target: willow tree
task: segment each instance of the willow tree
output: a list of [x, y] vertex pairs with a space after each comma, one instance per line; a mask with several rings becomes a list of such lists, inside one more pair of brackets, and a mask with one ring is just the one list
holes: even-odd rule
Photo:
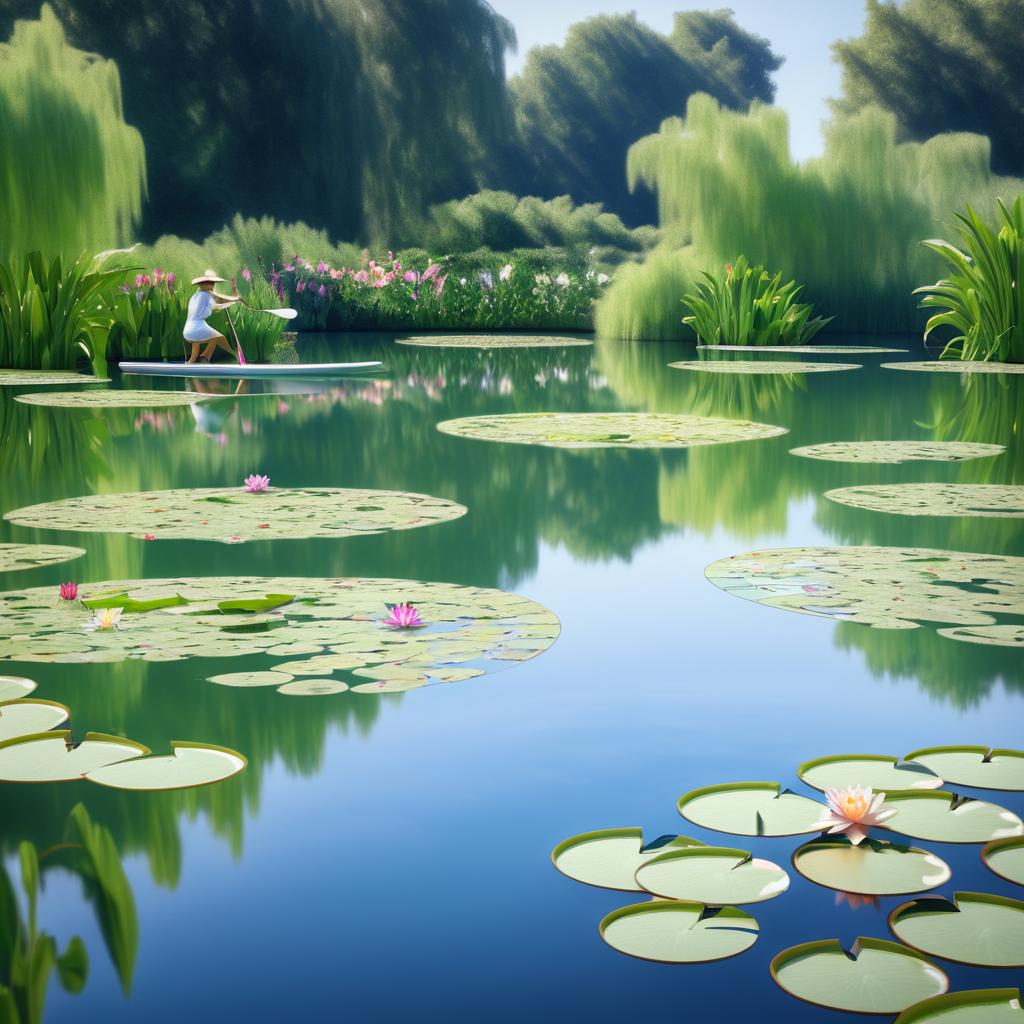
[[140, 214], [145, 178], [143, 142], [138, 132], [124, 123], [118, 70], [112, 62], [70, 47], [55, 13], [44, 4], [37, 21], [16, 21], [9, 43], [0, 44], [0, 205], [3, 211], [3, 226], [0, 232], [0, 260], [38, 249], [53, 255], [77, 256], [82, 250], [112, 247], [127, 241]]

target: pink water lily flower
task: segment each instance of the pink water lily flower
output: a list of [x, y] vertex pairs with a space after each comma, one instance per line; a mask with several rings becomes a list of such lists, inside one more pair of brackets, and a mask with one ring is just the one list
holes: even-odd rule
[[60, 584], [59, 590], [60, 598], [67, 601], [73, 601], [77, 599], [78, 593], [78, 586], [76, 582], [69, 581]]
[[868, 835], [870, 826], [879, 825], [896, 814], [896, 809], [884, 805], [885, 793], [873, 794], [871, 787], [862, 787], [858, 785], [840, 789], [829, 787], [825, 789], [830, 815], [819, 824], [831, 834], [845, 832], [852, 845], [859, 845]]
[[383, 620], [384, 624], [392, 628], [398, 628], [402, 629], [423, 627], [425, 623], [421, 620], [418, 610], [412, 605], [406, 602], [390, 606], [388, 617]]
[[258, 493], [263, 492], [269, 487], [269, 475], [250, 474], [244, 481], [246, 491], [250, 493]]

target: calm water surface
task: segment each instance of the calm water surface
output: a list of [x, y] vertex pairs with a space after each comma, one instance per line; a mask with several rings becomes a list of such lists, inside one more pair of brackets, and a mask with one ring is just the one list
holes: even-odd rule
[[[276, 486], [368, 486], [424, 492], [466, 504], [468, 516], [438, 526], [362, 538], [222, 544], [0, 527], [0, 540], [82, 545], [89, 553], [77, 562], [0, 576], [2, 590], [60, 582], [218, 575], [374, 576], [446, 581], [515, 590], [558, 613], [563, 634], [550, 651], [494, 676], [400, 694], [286, 698], [269, 689], [231, 689], [203, 681], [211, 673], [267, 667], [265, 658], [101, 665], [4, 664], [2, 671], [38, 679], [38, 696], [69, 704], [78, 736], [88, 730], [123, 733], [160, 751], [174, 738], [214, 742], [246, 753], [249, 769], [222, 786], [153, 796], [106, 791], [92, 785], [0, 786], [0, 854], [13, 874], [19, 840], [46, 846], [60, 839], [69, 809], [80, 800], [115, 836], [139, 909], [140, 939], [130, 991], [125, 995], [77, 878], [49, 873], [39, 923], [62, 941], [81, 933], [90, 954], [91, 977], [77, 997], [50, 985], [47, 1021], [525, 1019], [842, 1021], [843, 1016], [798, 1002], [774, 986], [767, 964], [783, 947], [818, 938], [890, 937], [884, 918], [900, 898], [856, 908], [793, 873], [789, 893], [751, 909], [762, 929], [755, 947], [736, 959], [695, 967], [649, 964], [615, 953], [598, 938], [598, 920], [631, 897], [584, 887], [556, 873], [548, 856], [558, 840], [585, 830], [628, 825], [722, 842], [676, 815], [677, 796], [693, 787], [741, 779], [778, 780], [804, 793], [795, 766], [811, 757], [854, 751], [897, 755], [945, 742], [1021, 746], [1024, 674], [1019, 651], [946, 641], [931, 630], [883, 631], [764, 608], [721, 592], [702, 575], [713, 560], [762, 547], [880, 544], [1024, 555], [1019, 520], [899, 517], [850, 509], [824, 500], [823, 491], [846, 484], [909, 481], [1024, 483], [1023, 379], [882, 371], [881, 361], [922, 356], [863, 355], [863, 370], [792, 378], [711, 376], [666, 368], [694, 354], [682, 344], [477, 352], [406, 348], [383, 336], [302, 342], [310, 358], [383, 358], [388, 375], [366, 382], [292, 384], [193, 410], [69, 410], [25, 407], [0, 388], [0, 509], [95, 492], [234, 485], [250, 472], [268, 473]], [[567, 451], [473, 441], [437, 433], [435, 423], [453, 417], [517, 411], [605, 411], [621, 409], [744, 417], [789, 428], [784, 437], [683, 451]], [[1007, 443], [1006, 455], [962, 464], [852, 465], [791, 457], [789, 448], [832, 440], [929, 438]], [[953, 889], [1022, 895], [981, 865], [978, 846], [926, 845], [954, 868]], [[1019, 984], [1020, 973], [945, 965], [955, 989]], [[786, 867], [799, 839], [734, 840]], [[125, 378], [113, 387], [182, 387], [184, 383]], [[997, 801], [1024, 814], [1021, 795], [997, 794]]]

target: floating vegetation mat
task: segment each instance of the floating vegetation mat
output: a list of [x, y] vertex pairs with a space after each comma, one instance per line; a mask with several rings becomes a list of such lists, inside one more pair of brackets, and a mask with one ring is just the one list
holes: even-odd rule
[[820, 363], [797, 361], [716, 360], [700, 360], [696, 361], [679, 361], [668, 364], [672, 368], [714, 373], [755, 374], [798, 374], [852, 370], [861, 368], [860, 364], [832, 363]]
[[835, 939], [804, 943], [783, 951], [771, 961], [770, 971], [777, 984], [791, 995], [806, 1002], [836, 1010], [869, 1014], [895, 1014], [924, 999], [945, 993], [949, 984], [947, 976], [921, 953], [899, 944], [879, 939], [860, 937], [848, 953]]
[[1005, 451], [1005, 446], [996, 444], [956, 442], [902, 441], [865, 441], [861, 442], [833, 442], [795, 448], [790, 450], [790, 454], [806, 458], [847, 463], [898, 464], [919, 461], [958, 462], [998, 455]]
[[1007, 363], [980, 361], [935, 360], [931, 361], [887, 363], [881, 364], [882, 368], [920, 372], [983, 374], [1017, 374], [1024, 373], [1024, 363]]
[[[116, 662], [125, 660], [178, 661], [194, 657], [224, 658], [264, 653], [275, 659], [266, 672], [213, 676], [214, 683], [284, 687], [299, 679], [303, 685], [281, 691], [294, 696], [341, 692], [350, 686], [357, 693], [393, 692], [481, 676], [532, 658], [551, 647], [561, 631], [556, 615], [531, 600], [501, 591], [442, 583], [387, 579], [329, 579], [273, 577], [216, 577], [212, 578], [114, 581], [80, 586], [81, 602], [55, 602], [52, 587], [0, 593], [0, 660], [67, 663]], [[425, 625], [415, 629], [393, 629], [384, 623], [393, 602], [414, 603]], [[119, 619], [107, 629], [96, 624], [102, 610], [124, 609]]]
[[195, 392], [140, 390], [118, 390], [98, 389], [79, 392], [49, 392], [24, 394], [15, 396], [15, 401], [30, 405], [67, 408], [143, 408], [192, 405], [200, 401], [222, 396], [200, 394]]
[[728, 345], [698, 345], [698, 351], [736, 351], [769, 352], [808, 354], [842, 354], [856, 356], [863, 354], [894, 353], [907, 352], [907, 349], [886, 347], [829, 345], [813, 346], [750, 346]]
[[962, 990], [926, 999], [910, 1007], [898, 1016], [894, 1024], [1022, 1024], [1024, 1017], [1020, 990], [1013, 988], [978, 990]]
[[1024, 517], [1024, 486], [977, 484], [907, 483], [903, 484], [845, 487], [826, 491], [824, 496], [834, 502], [856, 508], [900, 515], [921, 516], [1000, 517]]
[[80, 557], [86, 553], [84, 549], [74, 547], [28, 544], [0, 544], [0, 572], [9, 572], [25, 570], [69, 561]]
[[76, 497], [10, 511], [4, 518], [20, 525], [45, 529], [131, 534], [148, 539], [203, 539], [235, 544], [246, 540], [328, 537], [336, 538], [382, 533], [448, 521], [464, 515], [468, 510], [460, 504], [425, 495], [405, 492], [335, 488], [272, 488], [253, 494], [240, 487], [213, 489], [183, 489]]
[[802, 875], [814, 883], [843, 893], [877, 897], [916, 893], [935, 888], [948, 882], [953, 875], [949, 866], [933, 853], [914, 847], [868, 838], [855, 846], [843, 837], [831, 836], [813, 840], [797, 849], [793, 855], [793, 866]]
[[414, 336], [396, 339], [399, 345], [447, 348], [471, 348], [475, 349], [561, 347], [592, 346], [593, 340], [572, 337], [512, 335], [436, 335]]
[[0, 386], [53, 385], [110, 383], [110, 378], [92, 376], [69, 371], [29, 370], [0, 369]]
[[437, 423], [437, 429], [443, 433], [480, 440], [561, 448], [681, 448], [769, 438], [786, 433], [786, 428], [748, 421], [690, 415], [638, 413], [528, 413], [460, 418]]
[[[722, 559], [710, 565], [705, 572], [709, 581], [732, 595], [776, 608], [888, 629], [909, 629], [928, 624], [963, 627], [995, 627], [997, 617], [1024, 617], [1024, 558], [925, 549], [851, 546], [790, 548], [758, 551]], [[1003, 634], [989, 640], [976, 629], [968, 639], [957, 629], [942, 629], [943, 636], [979, 643], [1004, 643]]]

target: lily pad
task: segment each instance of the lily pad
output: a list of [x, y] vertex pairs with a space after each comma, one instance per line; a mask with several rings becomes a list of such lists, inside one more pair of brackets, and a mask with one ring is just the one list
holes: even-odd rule
[[522, 413], [461, 418], [439, 422], [436, 429], [447, 434], [479, 440], [560, 448], [682, 448], [768, 438], [787, 433], [786, 428], [748, 421], [680, 414], [632, 413]]
[[790, 449], [790, 454], [806, 458], [847, 463], [895, 464], [920, 461], [959, 462], [998, 455], [1005, 451], [1005, 445], [979, 443], [923, 441], [861, 441], [857, 442], [831, 442]]
[[21, 699], [0, 703], [0, 741], [47, 731], [65, 723], [71, 715], [69, 709], [63, 705], [52, 701], [36, 699]]
[[411, 679], [383, 679], [365, 683], [356, 684], [351, 687], [351, 692], [361, 694], [372, 694], [399, 693], [421, 688], [428, 684], [424, 676], [421, 680]]
[[30, 694], [36, 689], [37, 685], [35, 681], [24, 677], [0, 675], [0, 703], [22, 698]]
[[685, 794], [678, 800], [678, 812], [694, 824], [716, 831], [749, 836], [788, 836], [822, 831], [825, 826], [821, 824], [828, 811], [823, 804], [781, 788], [777, 782], [737, 782], [699, 788]]
[[289, 696], [325, 696], [344, 692], [349, 689], [348, 684], [335, 680], [319, 678], [299, 679], [278, 686], [277, 692]]
[[221, 782], [238, 774], [246, 767], [247, 759], [236, 751], [224, 747], [179, 741], [171, 742], [172, 755], [137, 757], [94, 769], [85, 776], [89, 781], [112, 788], [143, 791], [170, 790], [196, 787]]
[[798, 848], [793, 855], [793, 866], [803, 876], [816, 884], [841, 892], [870, 896], [902, 895], [926, 891], [947, 883], [952, 876], [952, 871], [944, 861], [930, 852], [914, 847], [868, 838], [855, 846], [844, 837], [831, 836], [814, 840]]
[[223, 686], [244, 688], [273, 686], [279, 687], [292, 681], [294, 677], [289, 673], [273, 670], [218, 674], [207, 678], [207, 681]]
[[858, 364], [832, 363], [820, 363], [796, 361], [720, 360], [680, 361], [669, 363], [668, 367], [701, 372], [733, 374], [800, 374], [851, 370], [863, 368]]
[[109, 383], [111, 378], [97, 377], [70, 371], [31, 370], [0, 369], [0, 386], [49, 385], [86, 384]]
[[970, 361], [936, 360], [934, 361], [912, 361], [881, 364], [882, 368], [920, 372], [980, 374], [1015, 374], [1024, 373], [1024, 363], [1003, 363], [991, 361]]
[[939, 635], [959, 641], [995, 646], [1003, 646], [1024, 649], [1024, 625], [997, 624], [993, 625], [954, 627], [944, 628], [937, 631]]
[[756, 942], [759, 930], [756, 920], [748, 914], [731, 906], [716, 910], [707, 908], [699, 903], [657, 900], [621, 908], [607, 915], [600, 923], [600, 934], [606, 943], [619, 951], [644, 960], [665, 963], [703, 963], [730, 958], [747, 950]]
[[522, 348], [592, 346], [593, 340], [572, 337], [514, 335], [493, 334], [495, 335], [436, 335], [414, 336], [396, 339], [397, 344], [424, 347], [489, 349], [502, 348]]
[[998, 989], [958, 991], [926, 999], [908, 1008], [896, 1018], [895, 1024], [1024, 1024], [1024, 1012], [1019, 989]]
[[856, 785], [883, 792], [908, 789], [937, 789], [944, 781], [925, 765], [900, 762], [897, 758], [888, 756], [851, 754], [830, 756], [808, 761], [798, 767], [797, 774], [805, 783], [823, 792], [827, 788], [843, 788]]
[[992, 841], [985, 845], [981, 852], [982, 860], [991, 871], [1003, 878], [1018, 885], [1024, 886], [1024, 837], [1007, 837]]
[[82, 548], [51, 545], [23, 544], [0, 544], [0, 572], [9, 572], [25, 570], [69, 561], [83, 556], [86, 552]]
[[882, 347], [847, 345], [824, 345], [816, 346], [812, 345], [796, 346], [752, 346], [726, 345], [697, 345], [699, 351], [741, 351], [764, 352], [777, 352], [803, 354], [844, 354], [854, 356], [865, 354], [908, 352], [908, 349]]
[[901, 484], [845, 487], [826, 491], [824, 495], [829, 500], [855, 508], [907, 516], [1008, 517], [1024, 517], [1024, 486], [1013, 485], [927, 483], [905, 483]]
[[919, 763], [942, 777], [948, 783], [982, 789], [1024, 791], [1024, 751], [1005, 749], [990, 749], [984, 746], [943, 746], [916, 750], [907, 755], [907, 760]]
[[[238, 487], [228, 488], [170, 490], [82, 496], [17, 509], [4, 515], [8, 521], [34, 528], [129, 534], [158, 539], [208, 539], [236, 543], [242, 540], [302, 539], [316, 537], [338, 538], [407, 529], [452, 520], [467, 513], [465, 506], [444, 499], [407, 492], [336, 488], [271, 488], [255, 495]], [[266, 610], [233, 601], [223, 610]]]
[[926, 954], [959, 963], [987, 967], [1024, 967], [1024, 902], [990, 894], [957, 892], [952, 901], [935, 897], [914, 900], [894, 909], [889, 916], [889, 927], [900, 941]]
[[128, 739], [97, 733], [87, 733], [82, 742], [72, 746], [71, 731], [62, 730], [36, 733], [0, 742], [0, 782], [54, 782], [78, 780], [94, 770], [113, 763], [150, 754], [149, 748]]
[[707, 567], [706, 578], [731, 594], [772, 607], [887, 629], [908, 629], [927, 624], [966, 626], [993, 626], [998, 617], [1024, 617], [1024, 558], [915, 548], [859, 547], [808, 547], [758, 551], [722, 559]]
[[880, 939], [860, 937], [848, 953], [835, 939], [804, 943], [782, 951], [771, 962], [770, 969], [773, 978], [781, 988], [797, 998], [812, 1004], [832, 1009], [866, 1014], [895, 1014], [920, 1001], [946, 992], [949, 984], [948, 977], [922, 954], [905, 946]]
[[205, 400], [212, 400], [218, 397], [194, 392], [138, 390], [118, 390], [98, 389], [89, 391], [69, 392], [60, 391], [22, 394], [15, 396], [15, 401], [29, 405], [66, 408], [150, 408], [157, 407], [190, 406]]
[[962, 843], [984, 843], [1003, 837], [1024, 835], [1024, 822], [1013, 812], [991, 803], [962, 796], [942, 790], [887, 793], [886, 805], [897, 812], [883, 824], [885, 828], [914, 838], [935, 842]]
[[552, 852], [551, 858], [556, 869], [566, 876], [589, 885], [612, 890], [643, 892], [636, 878], [637, 869], [647, 862], [673, 849], [704, 846], [700, 841], [684, 836], [661, 836], [649, 845], [644, 846], [642, 828], [627, 827], [593, 831], [571, 837], [558, 844]]
[[636, 880], [640, 887], [655, 896], [668, 899], [696, 902], [711, 906], [720, 906], [761, 902], [775, 897], [789, 888], [789, 876], [782, 868], [770, 861], [754, 857], [747, 851], [722, 847], [696, 846], [662, 853], [642, 864], [636, 872]]

